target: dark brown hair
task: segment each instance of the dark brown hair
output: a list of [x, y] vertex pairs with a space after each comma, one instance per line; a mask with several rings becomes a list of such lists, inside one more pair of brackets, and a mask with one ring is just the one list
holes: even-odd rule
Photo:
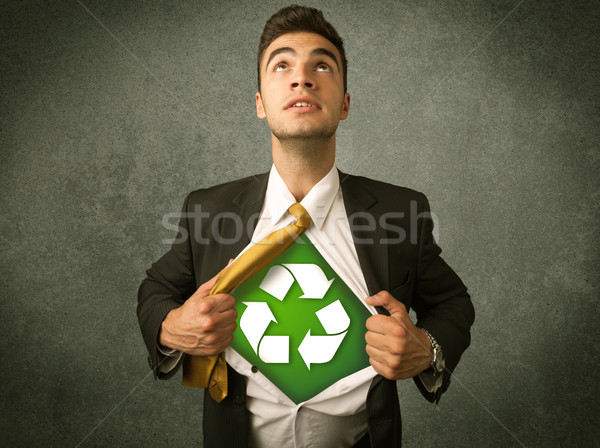
[[262, 58], [266, 49], [274, 40], [283, 35], [289, 33], [303, 31], [319, 34], [331, 42], [337, 49], [340, 54], [343, 73], [344, 94], [347, 90], [347, 61], [343, 44], [343, 40], [332, 25], [324, 19], [323, 12], [315, 8], [296, 5], [292, 5], [281, 9], [268, 19], [261, 35], [260, 40], [257, 59], [258, 79], [258, 89], [260, 93], [261, 76], [260, 71]]

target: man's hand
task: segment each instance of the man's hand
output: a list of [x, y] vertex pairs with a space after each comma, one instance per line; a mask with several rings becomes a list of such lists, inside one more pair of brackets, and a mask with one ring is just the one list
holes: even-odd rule
[[219, 274], [199, 287], [197, 291], [180, 307], [170, 311], [165, 318], [162, 323], [159, 335], [159, 341], [161, 345], [196, 356], [202, 356], [218, 354], [228, 347], [233, 339], [233, 333], [236, 328], [237, 311], [234, 309], [235, 301], [234, 297], [228, 294], [209, 295], [210, 291], [218, 278]]
[[430, 367], [432, 358], [432, 346], [425, 332], [413, 324], [407, 312], [404, 304], [398, 301], [386, 291], [382, 291], [366, 299], [368, 304], [374, 306], [382, 306], [389, 311], [390, 316], [380, 315], [374, 315], [367, 319], [366, 323], [367, 331], [365, 337], [367, 343], [366, 350], [370, 358], [370, 362], [376, 372], [391, 380], [410, 378], [422, 372]]

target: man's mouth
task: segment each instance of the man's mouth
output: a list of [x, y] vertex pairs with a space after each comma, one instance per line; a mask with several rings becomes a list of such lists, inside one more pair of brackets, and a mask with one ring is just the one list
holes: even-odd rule
[[319, 104], [314, 100], [308, 96], [301, 96], [293, 99], [286, 105], [286, 109], [299, 108], [305, 108], [320, 109]]
[[290, 107], [317, 107], [313, 104], [308, 102], [298, 102], [294, 104]]

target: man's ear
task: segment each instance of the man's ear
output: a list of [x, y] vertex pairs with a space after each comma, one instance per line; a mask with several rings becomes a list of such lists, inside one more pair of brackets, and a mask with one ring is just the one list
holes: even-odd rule
[[350, 95], [349, 93], [345, 93], [341, 112], [340, 119], [341, 120], [345, 120], [348, 116], [350, 104]]
[[258, 118], [263, 119], [267, 118], [266, 117], [266, 113], [265, 113], [263, 105], [261, 96], [259, 92], [257, 92], [256, 95], [256, 109]]

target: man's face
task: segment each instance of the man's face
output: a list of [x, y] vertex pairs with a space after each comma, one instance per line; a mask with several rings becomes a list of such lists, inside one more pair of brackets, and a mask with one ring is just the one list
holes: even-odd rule
[[330, 138], [334, 135], [340, 120], [344, 120], [348, 114], [350, 98], [349, 94], [344, 94], [342, 66], [339, 52], [329, 40], [317, 34], [305, 32], [295, 32], [280, 36], [271, 43], [264, 52], [261, 64], [261, 93], [256, 94], [257, 116], [262, 119], [266, 118], [273, 135], [280, 140], [291, 139], [322, 139]]

